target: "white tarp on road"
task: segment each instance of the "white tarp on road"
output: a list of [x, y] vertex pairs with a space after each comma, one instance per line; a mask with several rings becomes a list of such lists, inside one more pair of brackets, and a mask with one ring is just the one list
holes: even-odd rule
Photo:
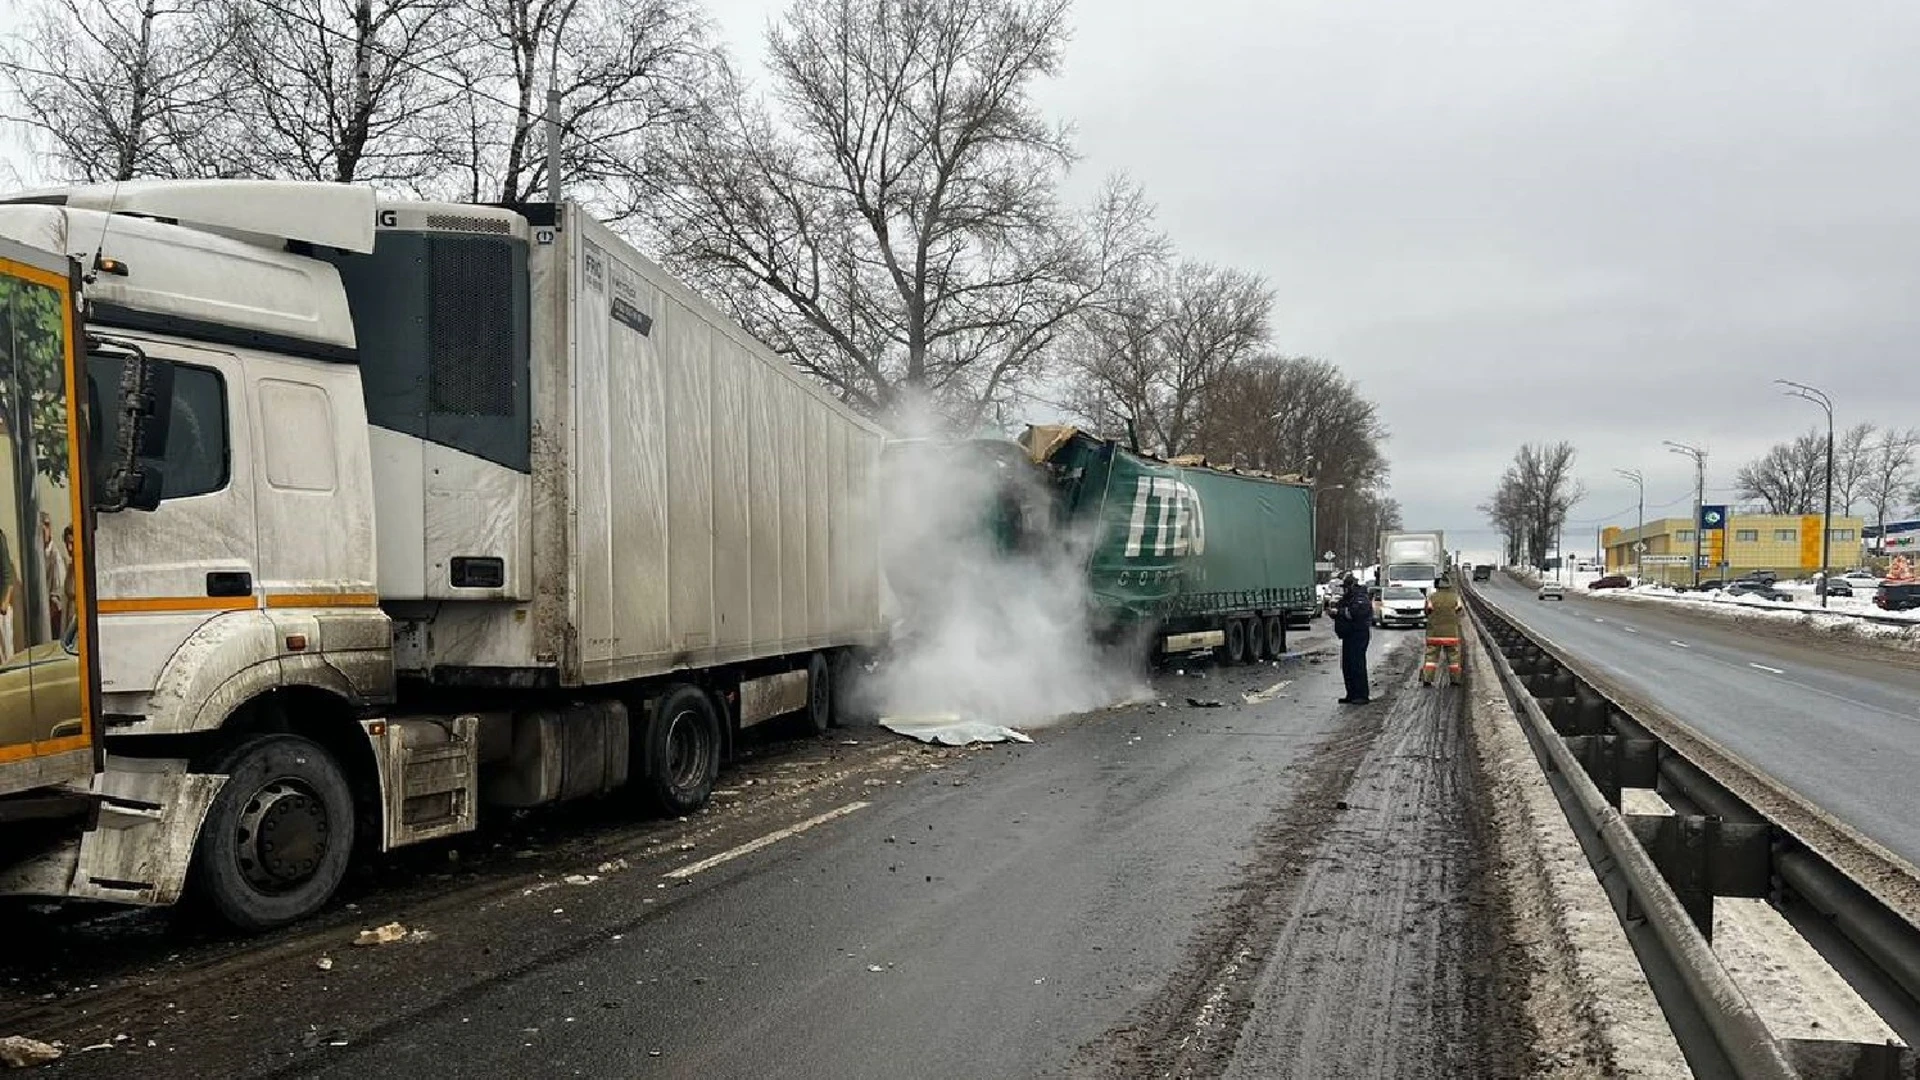
[[922, 742], [951, 746], [964, 746], [976, 743], [1018, 742], [1031, 743], [1032, 739], [1020, 731], [1000, 725], [963, 719], [958, 714], [937, 714], [924, 716], [882, 718], [879, 725], [893, 732]]

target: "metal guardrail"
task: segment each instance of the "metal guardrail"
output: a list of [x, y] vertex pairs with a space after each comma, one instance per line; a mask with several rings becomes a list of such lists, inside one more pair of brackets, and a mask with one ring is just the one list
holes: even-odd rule
[[[1542, 641], [1467, 587], [1467, 596], [1477, 632], [1549, 781], [1607, 894], [1683, 1052], [1698, 1077], [1912, 1078], [1919, 1067], [1910, 1047], [1774, 1037], [1711, 949], [1714, 897], [1762, 897], [1781, 913], [1910, 1046], [1920, 1039], [1920, 926], [1850, 876], [1806, 834], [1760, 812], [1733, 789], [1782, 791], [1777, 784], [1723, 752], [1697, 753], [1707, 742], [1672, 718], [1640, 705], [1632, 712], [1599, 686], [1579, 660]], [[1674, 815], [1631, 815], [1620, 812], [1624, 788], [1652, 788], [1665, 798]], [[1875, 861], [1877, 849], [1847, 843], [1845, 832], [1834, 831], [1851, 866]], [[1910, 880], [1910, 868], [1880, 858], [1875, 870]], [[1745, 770], [1729, 787], [1728, 773]]]

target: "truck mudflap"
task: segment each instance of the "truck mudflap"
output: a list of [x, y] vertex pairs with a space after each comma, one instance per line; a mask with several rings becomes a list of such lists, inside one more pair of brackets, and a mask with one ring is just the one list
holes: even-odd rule
[[226, 781], [226, 776], [190, 772], [184, 759], [109, 759], [106, 770], [95, 778], [96, 824], [76, 838], [9, 867], [0, 876], [0, 895], [21, 895], [109, 901], [123, 904], [165, 906], [177, 902], [184, 890], [198, 835], [212, 801]]

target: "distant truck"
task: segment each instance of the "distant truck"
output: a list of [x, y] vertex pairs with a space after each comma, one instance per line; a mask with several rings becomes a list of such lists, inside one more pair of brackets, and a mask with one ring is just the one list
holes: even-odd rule
[[1492, 567], [1488, 565], [1483, 564], [1474, 566], [1472, 573], [1472, 580], [1476, 582], [1489, 582], [1491, 578]]
[[1070, 427], [1035, 426], [1021, 438], [1030, 459], [1045, 471], [1059, 525], [1070, 533], [1091, 532], [1093, 546], [1087, 558], [1088, 583], [1098, 618], [1109, 637], [1143, 633], [1155, 653], [1173, 653], [1213, 648], [1226, 663], [1250, 662], [1284, 653], [1288, 626], [1306, 626], [1314, 607], [1314, 507], [1311, 487], [1298, 481], [1211, 465], [1196, 457], [1162, 461]]
[[675, 815], [698, 810], [741, 731], [788, 714], [824, 728], [857, 661], [882, 638], [879, 552], [871, 500], [885, 437], [573, 204], [463, 205], [380, 199], [370, 187], [269, 181], [151, 181], [0, 196], [0, 302], [16, 332], [0, 336], [16, 414], [5, 432], [15, 467], [0, 476], [0, 540], [31, 589], [11, 617], [0, 698], [0, 893], [163, 906], [192, 893], [233, 925], [254, 930], [291, 922], [324, 906], [357, 856], [475, 829], [481, 808], [530, 807], [622, 790]]
[[1418, 588], [1424, 593], [1432, 591], [1438, 578], [1444, 574], [1446, 567], [1446, 548], [1442, 531], [1382, 533], [1380, 539], [1380, 560], [1377, 583], [1383, 587], [1404, 586]]

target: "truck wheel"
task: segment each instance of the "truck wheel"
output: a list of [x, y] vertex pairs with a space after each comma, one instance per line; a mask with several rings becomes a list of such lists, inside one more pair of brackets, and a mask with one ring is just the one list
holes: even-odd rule
[[1266, 639], [1270, 656], [1275, 659], [1282, 657], [1286, 651], [1287, 619], [1282, 616], [1269, 616], [1266, 621]]
[[721, 744], [718, 716], [708, 695], [697, 687], [678, 683], [656, 702], [648, 716], [644, 740], [640, 781], [646, 799], [661, 812], [673, 816], [689, 815], [707, 802], [718, 772]]
[[1246, 655], [1249, 662], [1259, 662], [1268, 658], [1268, 648], [1266, 640], [1266, 622], [1261, 617], [1255, 616], [1247, 621], [1247, 640]]
[[290, 923], [318, 911], [333, 894], [347, 871], [354, 837], [353, 798], [345, 777], [326, 750], [310, 740], [295, 735], [281, 734], [252, 739], [235, 748], [210, 771], [229, 777], [215, 798], [202, 826], [190, 878], [190, 890], [218, 917], [242, 931], [260, 931]]
[[828, 661], [823, 654], [815, 653], [810, 658], [807, 671], [808, 678], [807, 701], [805, 714], [811, 730], [817, 735], [823, 734], [836, 723], [833, 708], [832, 678]]
[[1226, 663], [1235, 665], [1245, 663], [1247, 656], [1247, 643], [1246, 622], [1238, 617], [1226, 621], [1224, 629], [1226, 644]]

